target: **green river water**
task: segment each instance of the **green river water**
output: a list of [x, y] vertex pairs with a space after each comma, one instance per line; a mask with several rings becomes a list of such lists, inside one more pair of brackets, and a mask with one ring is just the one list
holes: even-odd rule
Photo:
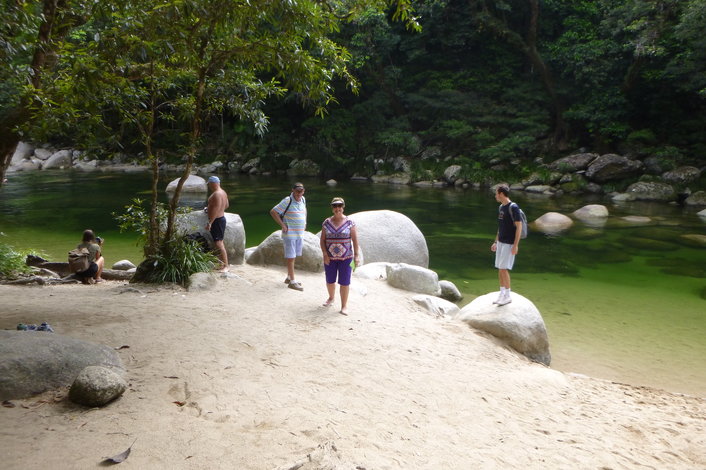
[[[706, 221], [696, 215], [697, 209], [658, 203], [634, 203], [615, 205], [606, 199], [548, 198], [518, 192], [510, 195], [524, 209], [530, 222], [550, 210], [568, 214], [588, 203], [606, 204], [611, 215], [604, 227], [591, 227], [577, 221], [569, 231], [553, 238], [533, 230], [522, 242], [512, 275], [513, 290], [532, 300], [542, 314], [548, 329], [553, 369], [706, 397], [706, 247], [691, 245], [679, 237], [684, 234], [706, 234]], [[90, 227], [106, 240], [104, 250], [107, 266], [126, 257], [136, 263], [142, 256], [133, 233], [120, 233], [111, 212], [120, 212], [134, 197], [149, 198], [150, 179], [148, 174], [56, 172], [10, 173], [8, 182], [0, 190], [0, 239], [14, 247], [40, 249], [53, 260], [65, 260], [67, 251], [78, 243], [83, 230]], [[430, 268], [457, 285], [465, 297], [458, 305], [463, 306], [476, 296], [497, 290], [498, 282], [490, 246], [495, 235], [497, 203], [488, 191], [408, 187], [349, 182], [330, 187], [319, 181], [306, 180], [310, 231], [317, 232], [323, 219], [331, 213], [328, 203], [334, 195], [346, 198], [348, 214], [366, 210], [389, 209], [409, 216], [426, 236], [430, 254]], [[256, 245], [277, 228], [267, 212], [287, 193], [290, 181], [285, 178], [233, 176], [223, 178], [222, 184], [230, 198], [230, 212], [239, 213], [244, 222], [248, 246]], [[627, 223], [622, 217], [631, 215], [649, 216], [652, 221], [646, 224]], [[183, 201], [194, 207], [204, 207], [205, 195]], [[175, 176], [168, 176], [159, 187], [163, 189]]]

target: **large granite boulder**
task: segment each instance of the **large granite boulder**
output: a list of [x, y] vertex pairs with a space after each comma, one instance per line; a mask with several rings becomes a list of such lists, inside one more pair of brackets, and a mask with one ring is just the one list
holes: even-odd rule
[[289, 169], [287, 170], [287, 174], [291, 176], [317, 176], [320, 172], [320, 168], [318, 164], [311, 160], [307, 159], [301, 160], [296, 159], [291, 161]]
[[[190, 174], [184, 183], [181, 192], [184, 193], [208, 193], [207, 183], [205, 179], [197, 175]], [[166, 192], [170, 193], [176, 191], [180, 177], [169, 183], [166, 188]]]
[[[285, 266], [284, 251], [283, 243], [280, 230], [274, 232], [269, 236], [259, 245], [248, 254], [247, 263], [253, 265], [276, 265]], [[320, 246], [320, 238], [310, 232], [304, 232], [302, 256], [297, 258], [295, 262], [295, 269], [299, 269], [314, 272], [323, 272], [323, 257]]]
[[573, 224], [572, 219], [565, 215], [555, 212], [547, 212], [533, 222], [533, 228], [547, 234], [554, 234], [569, 229]]
[[29, 158], [31, 159], [20, 161], [17, 165], [10, 167], [14, 171], [31, 171], [38, 170], [42, 168], [42, 161], [34, 157]]
[[11, 166], [16, 166], [25, 160], [29, 160], [34, 153], [35, 149], [33, 145], [23, 142], [19, 142], [16, 148], [10, 163]]
[[554, 190], [553, 186], [547, 185], [531, 185], [526, 187], [525, 186], [525, 191], [529, 193], [533, 193], [540, 194], [549, 195], [553, 194]]
[[608, 210], [604, 205], [596, 204], [590, 204], [582, 207], [571, 214], [578, 219], [591, 221], [595, 219], [604, 219], [609, 216]]
[[676, 197], [676, 193], [673, 187], [669, 184], [658, 182], [645, 182], [641, 181], [630, 185], [626, 190], [627, 194], [635, 195], [634, 196], [636, 200], [655, 201], [660, 201], [665, 202], [674, 200]]
[[407, 185], [411, 183], [412, 179], [411, 174], [407, 173], [395, 173], [389, 175], [385, 174], [377, 175], [371, 175], [370, 180], [374, 183], [384, 183], [400, 185]]
[[252, 174], [256, 174], [259, 172], [260, 158], [256, 157], [251, 159], [246, 162], [239, 168], [242, 173]]
[[99, 366], [88, 366], [81, 371], [72, 384], [69, 391], [69, 398], [72, 402], [89, 407], [100, 407], [112, 401], [122, 395], [127, 388], [128, 384], [122, 376], [111, 369]]
[[462, 167], [459, 165], [451, 165], [445, 169], [444, 174], [444, 180], [453, 185], [459, 177], [462, 170]]
[[419, 294], [414, 296], [412, 300], [423, 308], [429, 313], [437, 317], [454, 317], [460, 310], [457, 305], [447, 300], [435, 296]]
[[103, 366], [114, 370], [119, 373], [125, 372], [122, 363], [116, 351], [112, 348], [64, 336], [59, 334], [35, 331], [8, 331], [0, 330], [0, 400], [25, 398], [49, 390], [71, 385], [80, 372], [88, 366]]
[[397, 212], [386, 210], [368, 211], [355, 213], [349, 216], [355, 222], [359, 245], [364, 255], [365, 263], [380, 262], [403, 263], [420, 266], [426, 268], [429, 262], [429, 251], [423, 234], [414, 223], [406, 216]]
[[78, 170], [82, 171], [87, 172], [95, 171], [99, 169], [99, 160], [90, 160], [88, 161], [80, 161], [75, 163], [73, 167]]
[[573, 172], [585, 170], [588, 168], [589, 164], [599, 157], [599, 155], [594, 153], [581, 153], [567, 156], [559, 159], [551, 163], [549, 166], [552, 170], [564, 172]]
[[387, 281], [389, 285], [402, 289], [414, 292], [436, 296], [441, 295], [441, 290], [437, 273], [429, 269], [418, 266], [401, 263], [391, 264], [387, 266]]
[[506, 342], [510, 347], [532, 360], [549, 366], [551, 362], [551, 357], [546, 326], [540, 313], [534, 304], [526, 298], [516, 293], [511, 293], [512, 303], [501, 306], [491, 303], [497, 298], [498, 292], [481, 295], [462, 308], [457, 317], [474, 328], [484, 331]]
[[450, 281], [446, 280], [440, 280], [439, 283], [441, 292], [440, 293], [440, 297], [449, 301], [454, 302], [460, 301], [463, 297], [460, 291], [454, 283]]
[[595, 159], [588, 167], [586, 171], [586, 177], [598, 183], [602, 183], [610, 181], [619, 180], [635, 176], [639, 174], [643, 167], [642, 161], [637, 160], [633, 160], [626, 157], [613, 154], [606, 154]]
[[698, 191], [693, 193], [685, 200], [685, 204], [690, 205], [702, 206], [706, 206], [706, 191]]
[[702, 218], [706, 219], [706, 209], [704, 209], [697, 213], [698, 216]]
[[37, 148], [34, 152], [34, 157], [35, 157], [43, 162], [50, 158], [55, 152], [56, 151], [52, 149], [42, 148]]
[[373, 263], [367, 263], [362, 266], [357, 266], [354, 272], [353, 276], [365, 279], [382, 280], [387, 280], [387, 267], [392, 263], [380, 262], [375, 262]]
[[662, 178], [665, 182], [670, 183], [684, 185], [695, 181], [701, 176], [701, 169], [691, 166], [683, 166], [670, 171], [668, 171], [662, 174]]
[[117, 270], [121, 270], [126, 271], [137, 267], [129, 260], [125, 259], [117, 262], [112, 265], [112, 269]]
[[62, 168], [66, 168], [72, 166], [72, 151], [67, 149], [58, 151], [53, 154], [46, 160], [42, 166], [43, 170], [49, 169]]
[[[225, 212], [226, 228], [224, 236], [224, 243], [228, 256], [228, 260], [229, 264], [243, 264], [246, 239], [244, 227], [241, 217], [237, 214]], [[178, 215], [176, 219], [176, 226], [177, 232], [183, 235], [190, 234], [199, 233], [205, 237], [211, 247], [214, 247], [212, 236], [209, 231], [205, 229], [208, 219], [207, 215], [203, 210]]]

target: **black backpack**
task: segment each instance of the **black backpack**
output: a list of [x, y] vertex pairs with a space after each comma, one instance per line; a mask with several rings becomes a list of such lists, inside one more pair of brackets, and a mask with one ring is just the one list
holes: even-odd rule
[[184, 239], [193, 243], [203, 252], [210, 252], [211, 248], [209, 243], [206, 237], [199, 232], [188, 234], [184, 236]]

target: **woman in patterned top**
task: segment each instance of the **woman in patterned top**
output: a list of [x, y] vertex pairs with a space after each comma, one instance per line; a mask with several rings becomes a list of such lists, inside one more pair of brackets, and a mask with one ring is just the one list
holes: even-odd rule
[[323, 254], [328, 294], [328, 298], [322, 306], [329, 306], [333, 304], [335, 296], [335, 284], [337, 279], [340, 286], [341, 308], [340, 313], [347, 316], [347, 302], [351, 275], [353, 268], [352, 262], [359, 263], [359, 250], [355, 223], [343, 214], [345, 203], [341, 197], [334, 197], [331, 203], [333, 215], [325, 220], [322, 225], [320, 244]]

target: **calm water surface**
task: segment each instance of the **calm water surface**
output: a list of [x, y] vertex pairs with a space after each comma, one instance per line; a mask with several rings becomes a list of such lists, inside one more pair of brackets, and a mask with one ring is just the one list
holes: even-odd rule
[[[553, 368], [631, 384], [651, 386], [706, 397], [706, 248], [689, 245], [680, 234], [706, 234], [706, 222], [696, 215], [697, 210], [656, 203], [634, 203], [617, 206], [603, 199], [548, 198], [516, 193], [510, 196], [524, 208], [530, 221], [551, 210], [567, 214], [590, 202], [606, 204], [611, 215], [604, 227], [592, 227], [579, 222], [562, 236], [549, 237], [534, 231], [522, 243], [512, 276], [514, 290], [532, 300], [542, 313], [549, 333]], [[55, 260], [64, 260], [67, 251], [77, 243], [84, 228], [91, 228], [106, 240], [105, 251], [107, 266], [125, 257], [138, 262], [142, 255], [134, 234], [121, 234], [111, 213], [120, 212], [134, 197], [149, 198], [150, 179], [146, 174], [54, 172], [12, 173], [9, 182], [0, 189], [0, 229], [2, 240], [18, 248], [39, 248]], [[396, 210], [410, 217], [426, 236], [430, 254], [430, 268], [438, 272], [441, 278], [453, 281], [465, 295], [461, 307], [478, 295], [497, 290], [497, 274], [489, 248], [495, 235], [497, 206], [492, 195], [484, 191], [415, 188], [361, 183], [343, 183], [331, 188], [318, 181], [306, 181], [310, 231], [317, 232], [322, 220], [331, 213], [328, 204], [333, 196], [343, 196], [347, 202], [347, 213], [380, 209]], [[230, 211], [241, 215], [246, 229], [247, 247], [256, 245], [277, 228], [267, 212], [287, 191], [289, 179], [232, 176], [223, 178], [223, 187], [230, 195]], [[638, 225], [624, 222], [623, 215], [647, 215], [652, 222]], [[184, 201], [194, 207], [204, 207], [205, 195]], [[176, 176], [165, 177], [161, 189]]]

